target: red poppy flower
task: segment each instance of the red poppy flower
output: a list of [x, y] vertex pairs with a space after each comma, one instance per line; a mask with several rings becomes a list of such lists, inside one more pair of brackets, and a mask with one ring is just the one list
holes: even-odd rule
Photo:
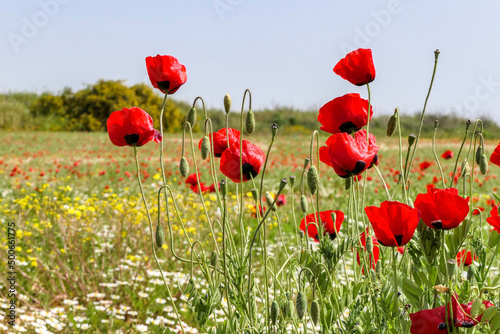
[[489, 217], [486, 219], [488, 223], [489, 224], [493, 227], [496, 232], [500, 233], [500, 222], [499, 209], [500, 205], [495, 205], [490, 212], [490, 217]]
[[443, 152], [441, 156], [443, 159], [447, 159], [447, 160], [452, 158], [453, 156], [453, 152], [450, 150], [445, 151], [444, 154]]
[[440, 189], [434, 188], [428, 188], [427, 194], [418, 194], [414, 204], [416, 208], [420, 210], [422, 219], [427, 226], [431, 228], [448, 230], [457, 227], [465, 218], [469, 212], [469, 198], [465, 199], [458, 195], [458, 190], [455, 188]]
[[157, 88], [164, 93], [173, 94], [185, 83], [187, 79], [185, 66], [179, 63], [175, 57], [167, 55], [158, 55], [154, 57], [146, 57], [146, 64], [149, 77], [154, 88]]
[[423, 310], [415, 313], [410, 313], [410, 318], [411, 322], [410, 333], [413, 334], [443, 334], [448, 333], [447, 327], [446, 310], [444, 305], [439, 307], [432, 309]]
[[358, 175], [378, 162], [378, 157], [377, 153], [379, 148], [376, 145], [376, 141], [374, 136], [370, 133], [370, 143], [368, 146], [366, 139], [366, 130], [357, 131], [354, 138], [346, 133], [341, 133], [335, 134], [329, 137], [326, 142], [326, 146], [320, 147], [320, 160], [333, 168], [339, 177], [346, 178], [354, 175]]
[[[229, 127], [226, 135], [226, 128], [224, 128], [208, 136], [211, 141], [213, 135], [214, 140], [213, 144], [214, 148], [214, 157], [221, 157], [223, 152], [228, 148], [227, 139], [229, 137], [229, 146], [238, 146], [240, 139], [240, 131]], [[201, 146], [203, 139], [199, 143], [199, 148], [201, 151]]]
[[[467, 255], [465, 249], [457, 253], [456, 259], [457, 261], [457, 265], [460, 266], [463, 260], [463, 265], [467, 267], [471, 265], [473, 263], [473, 259], [472, 252], [470, 251], [467, 252]], [[477, 258], [476, 254], [475, 256], [474, 254], [474, 260], [478, 259]]]
[[[361, 98], [359, 94], [355, 93], [350, 93], [332, 100], [319, 109], [318, 121], [322, 124], [321, 130], [334, 134], [344, 132], [349, 133], [357, 131], [367, 124], [368, 106], [368, 101]], [[370, 107], [370, 120], [373, 114], [373, 109]]]
[[406, 245], [412, 237], [419, 222], [420, 218], [419, 210], [413, 208], [403, 203], [392, 201], [385, 201], [381, 203], [380, 207], [371, 206], [364, 209], [372, 226], [379, 243], [385, 246], [392, 247], [398, 247]]
[[[242, 164], [241, 168], [243, 173], [243, 183], [257, 176], [265, 160], [265, 154], [259, 147], [244, 139], [242, 142], [243, 151], [242, 149]], [[224, 151], [221, 157], [220, 166], [220, 170], [226, 177], [230, 178], [234, 183], [241, 183], [240, 164], [240, 152], [239, 145], [236, 145], [225, 150]]]
[[[364, 248], [366, 251], [366, 243], [367, 235], [372, 238], [373, 244], [373, 252], [369, 257], [368, 261], [369, 265], [370, 268], [374, 270], [376, 269], [376, 263], [379, 261], [380, 257], [380, 253], [379, 244], [377, 240], [374, 236], [369, 236], [368, 229], [360, 235], [360, 240], [361, 244]], [[360, 266], [361, 262], [360, 255], [358, 252], [357, 257], [357, 261]], [[362, 268], [363, 274], [364, 272], [364, 268]]]
[[212, 193], [216, 192], [215, 185], [213, 182], [207, 189], [207, 192]]
[[491, 154], [490, 158], [490, 162], [498, 166], [500, 166], [500, 143], [499, 143], [492, 154]]
[[[453, 323], [455, 327], [471, 328], [477, 324], [481, 321], [482, 315], [473, 319], [470, 315], [473, 301], [468, 304], [461, 304], [459, 303], [457, 294], [456, 293], [452, 295], [452, 305]], [[490, 307], [495, 306], [491, 302], [487, 301], [482, 301], [486, 309]]]
[[112, 143], [117, 146], [141, 146], [152, 140], [158, 143], [162, 140], [160, 133], [153, 128], [153, 118], [146, 112], [139, 108], [134, 107], [129, 109], [125, 108], [121, 110], [112, 112], [107, 121], [107, 128], [109, 137]]
[[[260, 217], [263, 217], [266, 211], [266, 207], [261, 207], [259, 204], [258, 208], [259, 206]], [[257, 213], [256, 215], [257, 208], [256, 210], [257, 206], [254, 205], [252, 209], [251, 214], [253, 218], [257, 218]]]
[[185, 183], [190, 185], [195, 186], [198, 184], [198, 178], [200, 177], [201, 173], [198, 173], [198, 176], [196, 173], [192, 173], [186, 178]]
[[201, 193], [203, 194], [207, 192], [208, 192], [209, 188], [202, 182], [201, 181], [198, 188], [198, 184], [190, 185], [189, 187], [194, 193], [198, 194], [199, 192], [199, 188], [201, 189]]
[[[331, 240], [335, 239], [338, 231], [340, 231], [341, 225], [344, 219], [344, 214], [342, 211], [330, 210], [325, 211], [321, 211], [319, 217], [322, 225], [324, 229], [324, 235], [328, 234]], [[306, 227], [308, 225], [307, 229], [307, 233], [309, 237], [313, 238], [317, 242], [319, 242], [319, 235], [318, 230], [315, 224], [308, 224], [317, 222], [317, 218], [318, 212], [308, 215], [302, 220], [300, 225], [300, 229], [305, 233]], [[336, 222], [333, 222], [332, 213], [335, 213]]]
[[279, 195], [276, 201], [276, 204], [278, 207], [282, 206], [286, 204], [286, 199], [284, 194], [280, 194], [282, 195]]
[[357, 86], [361, 86], [371, 82], [375, 79], [375, 70], [373, 62], [371, 49], [358, 49], [349, 53], [337, 63], [333, 70], [337, 75]]
[[432, 163], [427, 161], [425, 161], [419, 164], [420, 171], [421, 169], [422, 171], [427, 169], [428, 168], [432, 165]]

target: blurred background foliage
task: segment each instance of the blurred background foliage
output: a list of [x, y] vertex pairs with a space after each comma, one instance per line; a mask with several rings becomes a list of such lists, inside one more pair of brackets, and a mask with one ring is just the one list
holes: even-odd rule
[[[157, 129], [163, 97], [146, 84], [127, 86], [120, 80], [99, 80], [98, 82], [76, 92], [68, 88], [56, 94], [49, 92], [38, 94], [27, 92], [17, 92], [0, 94], [0, 130], [17, 131], [106, 131], [106, 120], [113, 111], [136, 106], [146, 110], [153, 118]], [[299, 110], [292, 107], [278, 106], [271, 109], [255, 110], [256, 131], [268, 131], [271, 124], [276, 122], [280, 127], [280, 132], [286, 134], [309, 134], [320, 126], [317, 120], [317, 110]], [[427, 113], [424, 122], [423, 137], [432, 137], [435, 118], [440, 121], [438, 137], [443, 138], [462, 136], [466, 120], [456, 115]], [[191, 107], [191, 103], [168, 98], [164, 117], [164, 132], [177, 133], [182, 131], [182, 125], [188, 112]], [[410, 115], [406, 114], [401, 116], [401, 126], [404, 135], [417, 131], [420, 120], [420, 112]], [[211, 109], [207, 110], [215, 132], [225, 126], [225, 114], [222, 110], [222, 96], [221, 99], [221, 109]], [[384, 135], [389, 114], [374, 116], [370, 126], [374, 135]], [[486, 138], [498, 138], [500, 127], [492, 119], [482, 118], [484, 125], [484, 134]], [[240, 118], [234, 110], [229, 118], [229, 127], [239, 128]], [[200, 103], [197, 107], [199, 120], [205, 119]], [[195, 132], [203, 131], [203, 122], [199, 121], [195, 128]]]

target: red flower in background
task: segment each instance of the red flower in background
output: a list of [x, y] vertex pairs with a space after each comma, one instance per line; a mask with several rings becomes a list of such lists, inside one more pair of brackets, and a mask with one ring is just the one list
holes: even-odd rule
[[282, 206], [286, 204], [286, 199], [284, 194], [280, 194], [282, 195], [279, 195], [276, 201], [276, 204], [278, 207]]
[[376, 145], [375, 137], [370, 133], [370, 143], [368, 146], [366, 139], [366, 130], [362, 130], [355, 133], [355, 138], [345, 133], [341, 133], [335, 134], [329, 137], [326, 142], [326, 146], [320, 147], [320, 160], [333, 168], [339, 177], [346, 178], [354, 175], [358, 175], [378, 162], [378, 157], [377, 153], [379, 148]]
[[477, 256], [473, 255], [471, 251], [467, 251], [467, 254], [465, 248], [464, 250], [458, 252], [456, 258], [458, 267], [459, 266], [463, 263], [463, 265], [467, 267], [471, 265], [474, 262], [472, 261], [477, 259]]
[[[324, 229], [324, 235], [328, 234], [331, 240], [335, 239], [339, 230], [340, 232], [341, 225], [344, 219], [344, 214], [342, 211], [330, 210], [325, 211], [321, 211], [319, 216], [321, 224]], [[308, 215], [301, 221], [300, 228], [305, 234], [306, 230], [307, 225], [307, 235], [312, 238], [317, 242], [319, 242], [319, 233], [316, 224], [308, 224], [317, 222], [318, 212]], [[332, 217], [332, 213], [335, 213], [335, 223]]]
[[410, 318], [411, 322], [410, 333], [413, 334], [444, 334], [448, 333], [447, 327], [446, 310], [444, 305], [439, 307], [432, 309], [423, 310], [415, 313], [410, 313]]
[[392, 201], [385, 201], [381, 203], [380, 207], [371, 206], [364, 209], [372, 226], [379, 243], [385, 246], [392, 247], [398, 247], [406, 245], [412, 237], [419, 222], [420, 218], [419, 210], [413, 208], [403, 203]]
[[453, 156], [453, 152], [450, 150], [445, 151], [444, 153], [442, 153], [441, 157], [448, 160], [449, 158], [450, 160]]
[[427, 169], [428, 168], [432, 165], [432, 163], [427, 161], [425, 161], [419, 164], [420, 171], [421, 169], [422, 171]]
[[[373, 253], [368, 255], [368, 259], [369, 267], [374, 270], [376, 269], [376, 263], [379, 261], [380, 255], [379, 243], [375, 237], [370, 235], [369, 236], [368, 229], [360, 235], [360, 240], [361, 244], [364, 248], [366, 251], [366, 243], [367, 235], [372, 238], [373, 244]], [[357, 261], [360, 266], [361, 264], [360, 253], [357, 253]], [[363, 274], [364, 272], [364, 268], [362, 268]]]
[[146, 61], [147, 71], [151, 82], [154, 88], [157, 88], [164, 93], [173, 94], [185, 83], [187, 79], [185, 66], [179, 63], [175, 57], [167, 55], [158, 55], [154, 57], [146, 57]]
[[[344, 132], [349, 133], [357, 131], [367, 124], [368, 106], [368, 101], [361, 98], [359, 94], [355, 93], [350, 93], [332, 100], [319, 109], [318, 121], [322, 124], [321, 130], [334, 134]], [[373, 114], [373, 109], [370, 107], [370, 120]]]
[[491, 154], [490, 158], [490, 162], [498, 166], [500, 166], [500, 143], [499, 143], [492, 154]]
[[[243, 140], [242, 145], [243, 148], [242, 153], [242, 165], [241, 169], [243, 174], [243, 182], [249, 181], [252, 177], [255, 178], [258, 174], [265, 160], [265, 154], [259, 147], [246, 140]], [[225, 150], [221, 157], [220, 166], [220, 170], [226, 177], [230, 178], [234, 183], [241, 183], [240, 164], [240, 149], [237, 145]]]
[[490, 224], [496, 232], [500, 233], [500, 222], [499, 209], [500, 205], [495, 205], [490, 212], [490, 217], [489, 217], [486, 219], [489, 225]]
[[[213, 136], [214, 156], [217, 157], [221, 157], [223, 152], [228, 148], [227, 139], [229, 137], [229, 147], [235, 146], [239, 146], [240, 136], [240, 131], [229, 127], [226, 135], [226, 128], [224, 128], [208, 136], [211, 141]], [[199, 149], [201, 149], [202, 139], [199, 143]]]
[[436, 229], [443, 229], [448, 230], [457, 227], [465, 218], [469, 212], [469, 198], [465, 199], [458, 195], [458, 190], [455, 188], [440, 189], [434, 188], [428, 188], [428, 192], [425, 194], [419, 194], [416, 199], [414, 204], [415, 208], [419, 209], [421, 213], [421, 218], [428, 227]]
[[[456, 293], [452, 295], [452, 305], [453, 323], [455, 327], [471, 328], [481, 321], [482, 315], [473, 319], [470, 315], [471, 311], [472, 301], [468, 304], [461, 304], [459, 303], [457, 294]], [[490, 307], [495, 306], [491, 302], [487, 301], [482, 301], [486, 309]]]
[[125, 108], [121, 110], [112, 112], [107, 121], [107, 128], [109, 137], [112, 143], [117, 146], [141, 146], [152, 140], [158, 143], [162, 140], [160, 133], [153, 128], [153, 118], [146, 112], [139, 108], [134, 107], [132, 108]]
[[373, 62], [372, 53], [371, 49], [362, 49], [360, 48], [349, 53], [337, 63], [333, 70], [339, 76], [357, 86], [361, 86], [371, 82], [375, 79], [375, 70]]
[[196, 173], [192, 173], [186, 178], [185, 183], [190, 185], [195, 186], [198, 184], [198, 179], [201, 175], [201, 173], [198, 173], [198, 176]]

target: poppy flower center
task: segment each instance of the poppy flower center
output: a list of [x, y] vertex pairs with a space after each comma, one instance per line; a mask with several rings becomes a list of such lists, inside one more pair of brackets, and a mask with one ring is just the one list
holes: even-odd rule
[[158, 88], [163, 91], [168, 91], [168, 90], [170, 86], [170, 82], [168, 81], [158, 81], [157, 84]]
[[344, 122], [343, 124], [339, 126], [339, 129], [342, 131], [340, 132], [350, 133], [358, 130], [358, 128], [353, 122], [349, 121], [348, 122]]
[[366, 163], [363, 161], [359, 160], [358, 162], [357, 160], [355, 167], [351, 172], [351, 173], [356, 175], [362, 172], [366, 166]]
[[254, 171], [254, 167], [249, 163], [244, 163], [242, 166], [242, 168], [243, 176], [248, 180], [252, 179], [250, 178], [254, 178], [258, 175], [258, 171]]
[[403, 238], [403, 235], [394, 235], [395, 238], [398, 246], [401, 246]]
[[331, 241], [332, 241], [336, 239], [336, 233], [332, 233], [330, 234], [329, 235]]
[[139, 134], [131, 134], [129, 135], [125, 135], [124, 137], [126, 144], [132, 146], [137, 145], [137, 144], [139, 141]]
[[438, 326], [438, 330], [442, 330], [447, 329], [447, 324], [444, 322], [440, 323]]
[[443, 227], [442, 221], [440, 220], [434, 220], [436, 221], [432, 221], [431, 224], [435, 229], [442, 229]]

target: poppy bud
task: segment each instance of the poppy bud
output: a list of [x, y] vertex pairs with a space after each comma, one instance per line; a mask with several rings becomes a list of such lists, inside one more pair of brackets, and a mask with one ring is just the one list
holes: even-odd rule
[[301, 240], [304, 236], [304, 232], [303, 231], [299, 231], [299, 236]]
[[258, 195], [258, 189], [254, 188], [251, 191], [252, 196], [255, 201], [257, 201], [259, 196]]
[[483, 154], [482, 146], [480, 145], [479, 145], [476, 151], [475, 158], [475, 160], [476, 164], [480, 165], [481, 158]]
[[212, 251], [210, 260], [210, 264], [214, 267], [215, 267], [218, 259], [218, 255], [216, 251], [214, 251], [216, 250]]
[[397, 123], [399, 115], [399, 111], [397, 107], [394, 113], [389, 119], [387, 123], [386, 133], [388, 137], [391, 137], [394, 133], [397, 127]]
[[408, 205], [413, 208], [414, 208], [414, 203], [412, 199], [413, 198], [408, 197], [407, 200]]
[[225, 180], [221, 180], [219, 183], [220, 190], [223, 198], [225, 198], [227, 194], [227, 184]]
[[271, 320], [273, 325], [276, 325], [277, 320], [279, 313], [279, 306], [276, 300], [274, 300], [271, 305]]
[[297, 296], [296, 300], [296, 304], [297, 314], [299, 319], [302, 319], [305, 313], [305, 310], [307, 301], [305, 295], [302, 291], [300, 291]]
[[276, 136], [278, 128], [278, 125], [275, 123], [274, 122], [271, 126], [272, 134], [273, 139]]
[[210, 153], [210, 140], [208, 136], [204, 136], [202, 140], [201, 149], [201, 156], [203, 160], [206, 160]]
[[182, 176], [182, 177], [186, 178], [189, 173], [189, 165], [187, 160], [184, 156], [181, 158], [180, 165], [180, 172]]
[[319, 313], [320, 315], [319, 303], [315, 300], [313, 300], [311, 304], [310, 310], [311, 314], [311, 318], [315, 326], [316, 325], [317, 325], [319, 321]]
[[294, 305], [292, 300], [287, 300], [285, 306], [285, 314], [286, 318], [291, 319], [293, 317], [293, 313]]
[[232, 102], [231, 96], [228, 94], [226, 94], [224, 98], [224, 106], [226, 114], [228, 114], [230, 111], [231, 106]]
[[349, 190], [351, 186], [352, 181], [352, 177], [347, 177], [349, 178], [345, 178], [345, 190]]
[[497, 246], [496, 245], [500, 242], [500, 233], [497, 233], [493, 232], [489, 234], [488, 244], [488, 248], [489, 247], [493, 249]]
[[371, 236], [368, 236], [366, 239], [366, 249], [367, 253], [371, 255], [373, 252], [374, 245], [373, 244], [373, 240]]
[[471, 282], [475, 277], [476, 269], [474, 265], [470, 265], [468, 268], [467, 273], [467, 280]]
[[163, 245], [165, 241], [165, 235], [164, 230], [161, 224], [158, 224], [156, 230], [156, 246], [160, 249]]
[[293, 175], [291, 176], [289, 176], [290, 183], [292, 188], [294, 187], [294, 185], [296, 177]]
[[412, 134], [409, 135], [408, 140], [409, 147], [411, 147], [415, 141], [416, 139], [416, 135], [412, 133]]
[[286, 178], [282, 178], [280, 181], [280, 185], [279, 189], [280, 193], [286, 186], [288, 182]]
[[301, 211], [304, 213], [306, 213], [308, 209], [308, 205], [307, 200], [305, 195], [302, 195], [300, 201]]
[[307, 156], [304, 161], [304, 169], [306, 169], [308, 167], [310, 160], [309, 156], [308, 158]]
[[318, 189], [319, 183], [319, 178], [317, 170], [315, 166], [311, 166], [308, 170], [307, 177], [307, 181], [308, 187], [312, 195], [314, 195]]
[[187, 118], [186, 116], [186, 121], [191, 124], [191, 129], [193, 129], [196, 123], [197, 116], [197, 112], [195, 107], [192, 107], [188, 113]]
[[480, 170], [481, 174], [485, 175], [488, 171], [488, 160], [485, 154], [483, 153], [481, 157], [479, 167], [480, 165]]
[[276, 205], [273, 205], [274, 198], [273, 198], [269, 192], [266, 192], [265, 195], [266, 202], [267, 204], [271, 209], [271, 210], [276, 211]]
[[249, 110], [246, 116], [246, 132], [249, 134], [253, 133], [255, 129], [255, 121], [254, 114], [252, 110]]

